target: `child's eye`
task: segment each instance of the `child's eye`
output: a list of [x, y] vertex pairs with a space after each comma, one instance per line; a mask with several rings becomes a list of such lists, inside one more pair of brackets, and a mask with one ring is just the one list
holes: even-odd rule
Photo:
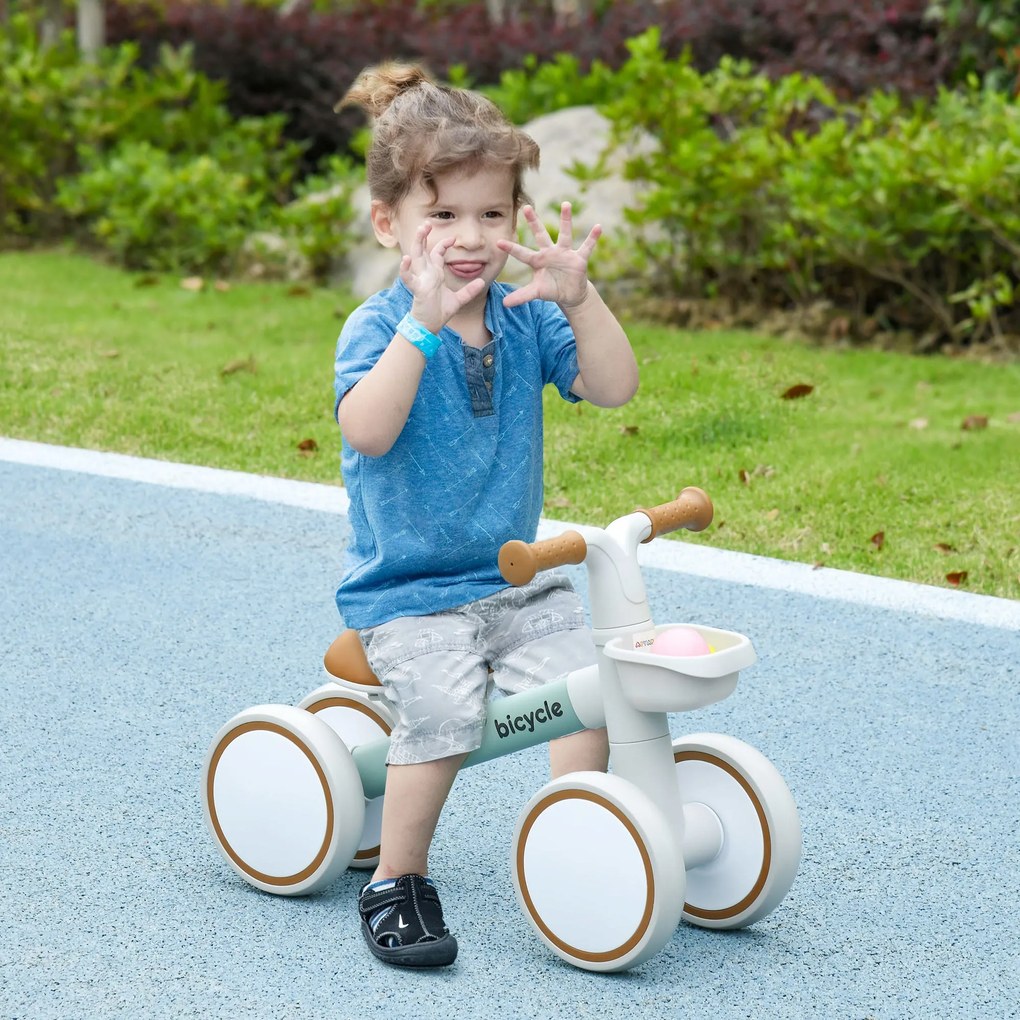
[[505, 213], [500, 210], [491, 210], [484, 213], [484, 218], [489, 219], [499, 219], [504, 217]]
[[436, 210], [431, 214], [432, 218], [442, 220], [449, 220], [453, 218], [452, 212], [445, 210]]

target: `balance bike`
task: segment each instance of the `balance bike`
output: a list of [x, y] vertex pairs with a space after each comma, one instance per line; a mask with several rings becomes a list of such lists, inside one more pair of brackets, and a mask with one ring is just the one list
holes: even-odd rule
[[[510, 584], [524, 584], [542, 569], [585, 563], [597, 662], [540, 688], [491, 701], [481, 746], [467, 757], [465, 767], [587, 728], [608, 728], [612, 773], [578, 772], [544, 784], [521, 810], [512, 839], [511, 869], [518, 902], [538, 937], [559, 957], [585, 970], [614, 972], [635, 966], [662, 950], [682, 918], [703, 928], [743, 928], [770, 913], [788, 893], [800, 865], [801, 833], [796, 805], [781, 775], [759, 751], [731, 736], [701, 732], [672, 740], [666, 713], [693, 710], [722, 700], [735, 690], [740, 671], [757, 661], [749, 639], [737, 633], [696, 624], [683, 627], [708, 646], [703, 654], [663, 654], [655, 650], [677, 625], [653, 625], [636, 553], [640, 543], [681, 528], [699, 532], [711, 522], [713, 505], [702, 490], [689, 486], [673, 502], [625, 515], [604, 529], [585, 527], [537, 543], [507, 542], [498, 553], [501, 573]], [[203, 790], [206, 820], [217, 846], [240, 877], [262, 891], [298, 896], [323, 889], [348, 867], [373, 868], [377, 862], [388, 736], [395, 718], [354, 632], [345, 632], [329, 648], [323, 661], [330, 679], [295, 706], [262, 705], [240, 712], [216, 733], [205, 760]]]

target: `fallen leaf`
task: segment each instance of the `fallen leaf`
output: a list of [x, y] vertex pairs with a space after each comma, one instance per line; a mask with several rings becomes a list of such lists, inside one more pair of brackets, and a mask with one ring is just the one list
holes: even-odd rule
[[573, 505], [571, 500], [565, 496], [562, 495], [545, 500], [546, 505], [550, 507], [559, 509], [572, 507]]
[[160, 282], [160, 278], [154, 274], [146, 274], [136, 278], [133, 285], [138, 288], [155, 286]]
[[257, 369], [256, 362], [252, 355], [245, 359], [236, 359], [226, 364], [220, 371], [221, 376], [231, 375], [242, 371], [246, 371], [252, 374], [256, 374]]
[[935, 544], [933, 548], [943, 554], [948, 554], [951, 552], [956, 552], [955, 547], [947, 543], [940, 543]]
[[312, 438], [307, 438], [297, 443], [297, 448], [302, 456], [311, 456], [317, 453], [319, 448], [316, 440]]
[[922, 430], [927, 428], [929, 424], [928, 418], [917, 418], [909, 421], [909, 427], [916, 430]]
[[106, 351], [100, 352], [100, 357], [108, 359], [113, 359], [118, 358], [120, 354], [119, 350], [111, 349]]
[[293, 297], [302, 297], [310, 295], [312, 289], [308, 286], [303, 284], [294, 284], [287, 289], [287, 295]]
[[619, 427], [619, 431], [626, 436], [633, 436], [639, 434], [639, 427], [635, 425], [624, 425]]
[[813, 385], [801, 383], [789, 387], [782, 395], [782, 399], [790, 400], [802, 398], [812, 393], [814, 388]]
[[1008, 414], [1006, 417], [1006, 421], [1012, 424], [1020, 423], [1020, 411], [1019, 411]]
[[968, 576], [968, 571], [958, 571], [949, 573], [946, 575], [946, 579], [949, 584], [957, 587], [967, 580]]
[[780, 515], [780, 511], [778, 508], [774, 508], [769, 511], [765, 515], [767, 520], [773, 521], [777, 519]]
[[773, 476], [775, 472], [774, 468], [772, 466], [761, 464], [757, 464], [753, 472], [754, 476], [769, 478]]
[[738, 478], [744, 485], [748, 485], [750, 482], [751, 474], [745, 469], [741, 469], [738, 473]]
[[231, 291], [231, 285], [228, 281], [222, 280], [216, 280], [214, 284], [214, 289], [218, 292], [223, 293]]
[[199, 292], [203, 290], [205, 286], [205, 280], [201, 277], [193, 276], [182, 279], [180, 283], [180, 288], [194, 292]]
[[965, 419], [961, 425], [961, 430], [978, 430], [987, 428], [989, 421], [987, 416], [979, 415], [970, 415]]
[[878, 551], [883, 548], [885, 541], [885, 536], [884, 531], [878, 531], [872, 535], [869, 541]]

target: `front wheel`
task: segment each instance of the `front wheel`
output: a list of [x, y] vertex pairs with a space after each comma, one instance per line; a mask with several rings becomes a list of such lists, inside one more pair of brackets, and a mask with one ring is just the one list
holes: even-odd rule
[[694, 824], [714, 829], [715, 848], [708, 860], [688, 862], [686, 899], [683, 916], [690, 923], [707, 928], [724, 929], [745, 927], [770, 913], [786, 896], [798, 871], [802, 845], [801, 829], [796, 805], [788, 787], [774, 766], [758, 750], [733, 737], [710, 732], [684, 736], [673, 743], [674, 758], [687, 818], [687, 846], [695, 842]]
[[521, 908], [539, 936], [554, 953], [579, 968], [595, 971], [617, 971], [632, 967], [658, 952], [671, 938], [681, 916], [684, 900], [684, 869], [682, 855], [664, 815], [642, 791], [622, 778], [595, 772], [578, 772], [553, 780], [538, 791], [520, 813], [514, 835], [512, 860], [513, 880]]

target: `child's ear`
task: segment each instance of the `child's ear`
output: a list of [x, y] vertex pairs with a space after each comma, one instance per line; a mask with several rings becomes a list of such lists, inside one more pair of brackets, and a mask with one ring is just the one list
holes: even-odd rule
[[376, 237], [380, 244], [389, 248], [397, 247], [399, 242], [395, 233], [394, 212], [388, 205], [381, 200], [377, 199], [371, 202], [370, 213], [372, 226]]

